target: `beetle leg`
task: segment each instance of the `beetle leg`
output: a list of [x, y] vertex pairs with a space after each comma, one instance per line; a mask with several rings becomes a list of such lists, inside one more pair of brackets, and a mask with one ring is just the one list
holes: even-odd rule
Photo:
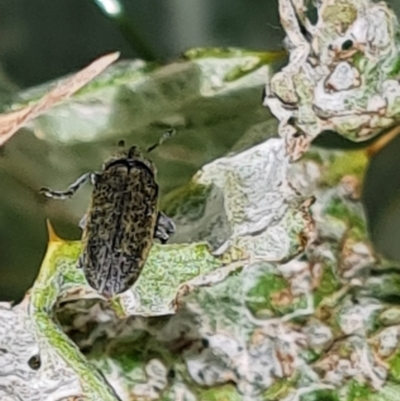
[[154, 238], [160, 239], [161, 243], [166, 243], [171, 235], [175, 232], [176, 227], [174, 223], [171, 218], [170, 218], [162, 212], [159, 212], [157, 218], [156, 226], [155, 229], [154, 234]]
[[85, 213], [80, 220], [78, 224], [82, 231], [83, 229], [84, 231], [84, 227], [85, 228], [88, 217], [87, 213]]
[[97, 172], [94, 172], [90, 174], [90, 180], [92, 185], [95, 185], [99, 177], [100, 177], [101, 173]]
[[77, 269], [83, 269], [83, 256], [82, 253], [78, 259], [76, 266]]
[[96, 173], [85, 173], [69, 186], [67, 190], [63, 191], [55, 191], [48, 188], [41, 188], [39, 192], [49, 198], [60, 199], [64, 199], [71, 198], [81, 186], [85, 183], [90, 179], [94, 183], [95, 181]]

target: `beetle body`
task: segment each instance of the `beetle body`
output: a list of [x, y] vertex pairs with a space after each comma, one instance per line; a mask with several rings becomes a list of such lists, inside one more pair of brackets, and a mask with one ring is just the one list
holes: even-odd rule
[[148, 256], [154, 237], [166, 242], [175, 229], [173, 222], [166, 216], [158, 210], [158, 186], [155, 180], [156, 170], [154, 165], [142, 156], [135, 146], [113, 157], [104, 164], [101, 173], [88, 173], [81, 177], [64, 192], [58, 192], [43, 188], [42, 192], [48, 197], [59, 198], [71, 197], [82, 184], [90, 177], [94, 186], [89, 208], [82, 224], [83, 232], [82, 238], [83, 248], [78, 263], [78, 267], [82, 268], [89, 285], [103, 295], [108, 298], [127, 290], [135, 283], [139, 276]]

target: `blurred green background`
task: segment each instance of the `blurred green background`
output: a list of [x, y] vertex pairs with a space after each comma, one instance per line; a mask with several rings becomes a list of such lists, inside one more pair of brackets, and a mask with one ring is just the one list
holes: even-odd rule
[[[167, 64], [188, 49], [195, 47], [220, 47], [231, 46], [262, 51], [281, 49], [284, 33], [279, 23], [278, 0], [139, 0], [98, 2], [87, 0], [17, 0], [9, 1], [1, 0], [0, 6], [0, 104], [3, 108], [11, 103], [17, 91], [50, 81], [78, 70], [100, 55], [115, 50], [121, 51], [121, 59], [132, 59], [139, 57]], [[76, 176], [76, 170], [67, 164], [78, 157], [81, 163], [79, 168], [98, 169], [105, 155], [104, 146], [112, 147], [115, 140], [102, 143], [101, 149], [94, 144], [87, 143], [79, 147], [69, 146], [68, 150], [60, 145], [55, 148], [39, 141], [29, 132], [21, 131], [1, 150], [0, 159], [0, 300], [19, 300], [35, 279], [46, 245], [44, 219], [48, 215], [45, 202], [37, 194], [37, 189], [44, 185], [52, 185], [62, 189]], [[188, 143], [186, 150], [178, 156], [177, 142], [170, 144], [169, 181], [161, 176], [169, 190], [184, 183], [203, 164], [233, 149], [248, 125], [256, 125], [271, 119], [267, 109], [261, 108], [262, 83], [255, 88], [246, 92], [246, 102], [252, 115], [246, 120], [246, 110], [233, 100], [228, 111], [220, 112], [227, 121], [214, 122], [222, 136], [210, 142], [210, 136], [202, 136], [193, 128], [185, 138]], [[396, 139], [373, 159], [366, 178], [364, 196], [373, 239], [377, 247], [389, 257], [400, 259], [400, 157], [400, 139]], [[70, 238], [78, 238], [80, 233], [76, 226], [78, 216], [84, 212], [90, 189], [78, 196], [76, 203], [57, 205], [57, 211], [66, 215], [60, 217], [59, 232]], [[104, 8], [110, 9], [121, 7], [122, 13], [117, 18], [105, 14]], [[154, 126], [146, 143], [154, 141], [162, 129]], [[394, 10], [400, 15], [400, 0], [391, 0]], [[189, 152], [190, 143], [200, 151], [200, 155]], [[238, 125], [233, 118], [243, 113], [242, 123]], [[190, 165], [183, 163], [194, 156], [198, 158]], [[61, 158], [68, 171], [63, 175]], [[44, 179], [32, 181], [33, 175]], [[50, 180], [50, 169], [55, 169]], [[273, 121], [269, 127], [274, 130]]]
[[[120, 50], [123, 58], [133, 58], [141, 55], [137, 50], [137, 42], [130, 41], [129, 31], [119, 27], [127, 24], [108, 19], [95, 1], [85, 0], [61, 0], [54, 2], [47, 0], [13, 0], [12, 2], [3, 0], [0, 4], [0, 54], [3, 67], [13, 81], [22, 87], [28, 87], [61, 77], [84, 66], [88, 61], [110, 51]], [[119, 2], [125, 11], [131, 30], [137, 32], [143, 42], [147, 43], [147, 47], [159, 60], [168, 61], [191, 47], [231, 46], [263, 50], [280, 49], [284, 34], [279, 22], [277, 7], [278, 3], [274, 0], [153, 0], [129, 0]], [[111, 8], [114, 1], [103, 1], [104, 6]]]

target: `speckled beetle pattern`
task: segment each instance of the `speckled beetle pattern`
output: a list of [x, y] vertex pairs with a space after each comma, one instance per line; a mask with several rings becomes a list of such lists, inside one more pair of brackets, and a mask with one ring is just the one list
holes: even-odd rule
[[158, 186], [155, 180], [156, 169], [153, 163], [142, 156], [141, 152], [134, 146], [129, 149], [119, 153], [104, 163], [102, 171], [97, 173], [87, 173], [78, 178], [66, 191], [54, 191], [43, 187], [40, 192], [49, 198], [64, 199], [72, 197], [79, 188], [90, 179], [94, 187], [88, 212], [81, 221], [83, 249], [77, 266], [82, 269], [90, 286], [107, 298], [128, 290], [138, 278], [149, 253], [154, 238], [158, 239], [163, 243], [167, 242], [170, 235], [174, 233], [175, 229], [174, 223], [164, 214], [158, 210]]

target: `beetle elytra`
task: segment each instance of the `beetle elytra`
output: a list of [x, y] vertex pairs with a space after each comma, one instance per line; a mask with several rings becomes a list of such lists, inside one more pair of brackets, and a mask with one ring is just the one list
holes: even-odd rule
[[[83, 248], [78, 263], [78, 267], [82, 268], [89, 285], [107, 298], [128, 290], [137, 280], [146, 261], [154, 238], [158, 239], [163, 243], [167, 242], [169, 238], [175, 231], [175, 226], [171, 219], [158, 210], [158, 186], [155, 179], [156, 169], [153, 163], [144, 157], [137, 147], [133, 146], [108, 159], [104, 164], [101, 172], [86, 173], [81, 176], [64, 191], [54, 191], [44, 187], [39, 191], [49, 198], [64, 199], [72, 197], [83, 184], [90, 180], [94, 186], [88, 211], [79, 224], [83, 230], [82, 238]], [[151, 147], [148, 151], [152, 150], [173, 134], [169, 130], [157, 144]]]

